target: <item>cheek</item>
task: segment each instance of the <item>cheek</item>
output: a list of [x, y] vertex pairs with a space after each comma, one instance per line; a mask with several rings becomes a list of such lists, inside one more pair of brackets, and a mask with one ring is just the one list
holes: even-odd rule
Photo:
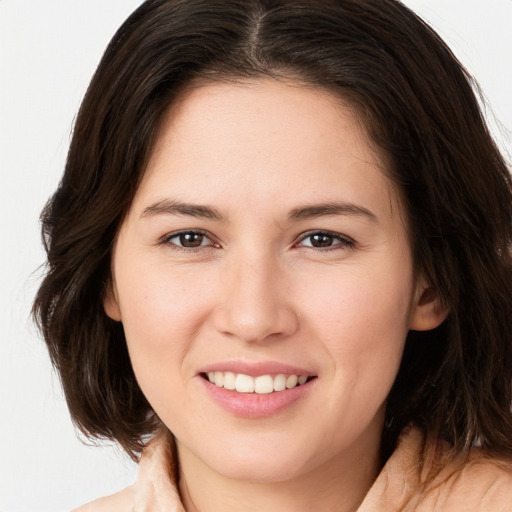
[[309, 281], [308, 292], [303, 298], [304, 317], [309, 319], [310, 335], [321, 341], [331, 366], [330, 374], [343, 388], [352, 390], [354, 399], [363, 399], [383, 401], [395, 378], [400, 363], [407, 334], [412, 296], [412, 272], [405, 272], [406, 278], [401, 273], [372, 267], [343, 272], [338, 278], [323, 279], [319, 274]]
[[187, 377], [184, 363], [193, 343], [195, 334], [208, 316], [211, 297], [207, 290], [212, 288], [205, 279], [193, 279], [185, 272], [178, 272], [156, 265], [148, 265], [143, 268], [136, 265], [125, 265], [116, 267], [116, 281], [123, 326], [134, 371], [145, 393], [148, 383], [154, 382], [155, 387], [159, 382], [163, 384]]
[[411, 279], [404, 279], [402, 275], [363, 267], [358, 269], [339, 272], [338, 276], [331, 274], [323, 276], [320, 274], [312, 276], [302, 288], [304, 314], [314, 321], [320, 330], [338, 334], [345, 339], [351, 339], [360, 345], [365, 340], [369, 343], [375, 342], [379, 339], [394, 338], [393, 334], [407, 333], [412, 295]]
[[182, 330], [188, 330], [192, 318], [200, 316], [204, 306], [208, 301], [208, 291], [211, 287], [207, 276], [200, 276], [186, 269], [172, 267], [163, 263], [149, 264], [145, 266], [129, 263], [116, 268], [116, 281], [121, 311], [123, 318], [123, 324], [130, 324], [144, 332], [149, 328], [164, 335], [166, 331], [165, 327], [176, 335], [170, 338], [179, 338]]
[[174, 273], [156, 266], [149, 266], [145, 269], [132, 267], [118, 270], [119, 282], [123, 284], [118, 288], [123, 325], [131, 362], [138, 384], [151, 406], [166, 425], [174, 431], [176, 419], [184, 417], [195, 418], [195, 422], [201, 421], [191, 401], [187, 399], [187, 388], [194, 375], [189, 361], [196, 335], [208, 314], [208, 306], [212, 299], [204, 292], [207, 287], [204, 281], [187, 278], [186, 272]]

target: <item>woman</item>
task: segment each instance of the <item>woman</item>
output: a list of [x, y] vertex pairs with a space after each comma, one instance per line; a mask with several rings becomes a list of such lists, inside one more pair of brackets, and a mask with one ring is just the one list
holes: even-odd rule
[[83, 510], [337, 510], [506, 510], [512, 500], [512, 449], [511, 244], [512, 194], [510, 173], [487, 131], [466, 73], [436, 34], [404, 6], [393, 0], [256, 1], [148, 0], [125, 22], [108, 47], [80, 109], [62, 183], [42, 215], [50, 268], [35, 302], [35, 312], [62, 380], [73, 419], [85, 434], [116, 440], [140, 465], [136, 484]]

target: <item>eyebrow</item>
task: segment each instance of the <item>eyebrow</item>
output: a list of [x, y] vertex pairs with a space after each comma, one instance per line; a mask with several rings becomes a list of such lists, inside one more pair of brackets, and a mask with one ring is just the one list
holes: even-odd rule
[[378, 223], [378, 218], [373, 212], [357, 204], [342, 202], [330, 202], [318, 204], [310, 205], [293, 209], [289, 214], [288, 217], [290, 221], [294, 221], [311, 219], [319, 217], [339, 215], [348, 215], [365, 217], [373, 222]]
[[[188, 216], [222, 222], [226, 222], [226, 217], [220, 211], [213, 207], [205, 205], [193, 204], [169, 199], [165, 199], [156, 202], [142, 210], [141, 218], [165, 214], [172, 215], [178, 215]], [[289, 221], [293, 221], [306, 220], [325, 216], [346, 215], [361, 216], [366, 217], [373, 222], [378, 223], [377, 216], [369, 210], [359, 205], [343, 202], [329, 202], [299, 207], [291, 210], [288, 216]]]
[[163, 214], [174, 215], [181, 215], [218, 221], [221, 222], [225, 221], [225, 217], [215, 208], [205, 205], [192, 204], [174, 200], [164, 199], [153, 204], [147, 207], [142, 211], [141, 218]]

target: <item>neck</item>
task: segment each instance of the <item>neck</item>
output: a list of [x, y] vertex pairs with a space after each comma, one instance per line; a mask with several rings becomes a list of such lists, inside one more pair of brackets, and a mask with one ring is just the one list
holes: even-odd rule
[[189, 451], [178, 443], [180, 470], [179, 488], [185, 508], [187, 512], [226, 512], [243, 510], [247, 512], [270, 510], [274, 512], [304, 512], [314, 510], [320, 510], [328, 512], [352, 512], [356, 511], [381, 469], [379, 453], [380, 437], [373, 442], [367, 443], [355, 452], [338, 454], [319, 466], [288, 480], [276, 482], [253, 482], [237, 480], [223, 476], [205, 464]]

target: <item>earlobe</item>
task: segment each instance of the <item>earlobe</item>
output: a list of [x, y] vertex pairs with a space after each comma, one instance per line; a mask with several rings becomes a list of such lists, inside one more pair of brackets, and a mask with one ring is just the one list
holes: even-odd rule
[[104, 310], [108, 317], [115, 321], [121, 322], [122, 320], [121, 312], [119, 306], [117, 295], [114, 283], [109, 283], [108, 287], [103, 300], [103, 304]]
[[424, 331], [433, 329], [437, 327], [444, 321], [448, 314], [449, 310], [441, 304], [437, 291], [431, 286], [423, 282], [418, 287], [417, 296], [413, 305], [409, 327], [411, 330]]

